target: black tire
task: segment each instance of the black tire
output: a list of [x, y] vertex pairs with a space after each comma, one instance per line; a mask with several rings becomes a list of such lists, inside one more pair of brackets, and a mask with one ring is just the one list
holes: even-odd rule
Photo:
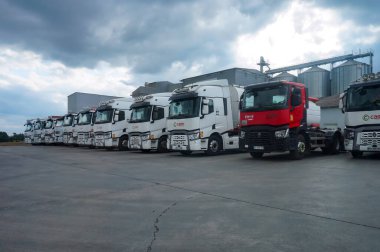
[[362, 156], [363, 156], [363, 152], [361, 151], [351, 151], [351, 154], [353, 158], [358, 158]]
[[264, 153], [262, 152], [250, 152], [250, 154], [253, 158], [257, 159], [262, 158]]
[[118, 146], [118, 150], [121, 151], [125, 151], [129, 149], [128, 146], [128, 138], [125, 134], [124, 136], [120, 137]]
[[191, 155], [192, 151], [180, 151], [181, 154], [186, 156]]
[[222, 144], [221, 140], [219, 136], [211, 135], [209, 138], [208, 144], [208, 148], [207, 151], [205, 151], [206, 154], [211, 156], [214, 155], [218, 155], [222, 149]]
[[161, 153], [164, 153], [168, 151], [167, 146], [167, 137], [161, 137], [158, 141], [158, 146], [157, 151]]
[[299, 160], [303, 158], [304, 158], [305, 154], [307, 150], [307, 148], [304, 136], [301, 134], [300, 133], [297, 137], [298, 141], [297, 145], [297, 149], [295, 150], [290, 151], [290, 158], [294, 160]]

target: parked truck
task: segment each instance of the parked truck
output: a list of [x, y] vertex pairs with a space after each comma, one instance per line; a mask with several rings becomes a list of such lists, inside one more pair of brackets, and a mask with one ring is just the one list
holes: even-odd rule
[[224, 150], [235, 149], [239, 148], [238, 126], [239, 120], [239, 98], [243, 91], [243, 89], [235, 86], [229, 85], [227, 80], [214, 80], [191, 84], [179, 89], [174, 90], [170, 98], [169, 115], [167, 121], [167, 130], [169, 134], [168, 149], [180, 152], [185, 155], [192, 153], [194, 151], [203, 151], [209, 155], [214, 155]]
[[131, 116], [129, 121], [128, 136], [129, 139], [128, 144], [128, 148], [133, 149], [140, 150], [144, 152], [148, 152], [152, 150], [156, 150], [160, 152], [164, 152], [167, 151], [167, 138], [166, 123], [169, 112], [169, 98], [171, 97], [171, 93], [156, 93], [158, 94], [149, 95], [136, 98], [134, 102], [131, 106]]
[[69, 113], [64, 116], [63, 125], [63, 144], [68, 145], [75, 145], [76, 143], [76, 139], [77, 135], [75, 131], [76, 119], [76, 114], [74, 113]]
[[54, 121], [53, 117], [48, 117], [48, 118], [45, 122], [44, 127], [41, 134], [42, 139], [45, 144], [53, 144], [54, 142]]
[[128, 147], [128, 136], [127, 132], [128, 124], [127, 120], [130, 116], [130, 106], [133, 101], [131, 98], [116, 98], [103, 103], [97, 108], [96, 112], [96, 116], [94, 126], [95, 142], [95, 146], [101, 148], [106, 148], [111, 149], [116, 148], [119, 150], [126, 150]]
[[28, 120], [27, 120], [24, 126], [25, 126], [24, 135], [24, 142], [27, 144], [31, 144], [33, 139], [34, 122], [34, 120], [32, 119]]
[[380, 71], [376, 74], [364, 75], [361, 79], [351, 84], [345, 92], [341, 96], [341, 101], [340, 106], [345, 114], [345, 123], [346, 127], [344, 132], [345, 138], [345, 149], [351, 152], [352, 156], [355, 158], [362, 156], [364, 152], [380, 152]]
[[42, 119], [37, 119], [34, 121], [33, 134], [32, 143], [33, 145], [45, 143], [42, 141], [44, 140], [42, 135], [44, 126], [46, 120]]
[[77, 144], [80, 146], [87, 146], [91, 147], [94, 146], [94, 138], [93, 125], [95, 121], [95, 109], [84, 109], [78, 113], [77, 119], [78, 121], [76, 128], [77, 136]]
[[253, 158], [260, 158], [265, 153], [289, 151], [292, 159], [302, 159], [306, 153], [317, 148], [321, 148], [324, 153], [337, 153], [343, 148], [343, 135], [340, 129], [322, 129], [319, 127], [320, 115], [320, 109], [315, 103], [318, 99], [309, 97], [305, 85], [299, 83], [284, 81], [274, 81], [246, 86], [241, 99], [240, 107], [241, 111], [240, 116], [240, 149], [249, 152]]
[[63, 144], [63, 133], [64, 131], [63, 126], [64, 120], [64, 116], [59, 116], [61, 117], [57, 117], [54, 121], [54, 144]]

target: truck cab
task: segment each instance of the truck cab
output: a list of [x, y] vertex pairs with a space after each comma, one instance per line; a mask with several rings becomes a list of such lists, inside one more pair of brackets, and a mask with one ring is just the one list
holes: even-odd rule
[[65, 117], [61, 116], [56, 118], [55, 117], [53, 125], [54, 127], [54, 143], [57, 144], [63, 144], [63, 133], [64, 129], [63, 128], [64, 118]]
[[350, 151], [353, 157], [356, 158], [362, 156], [364, 152], [380, 152], [380, 71], [376, 74], [365, 75], [360, 79], [352, 83], [348, 88], [341, 96], [341, 102], [340, 106], [345, 114], [345, 146], [346, 150]]
[[27, 144], [31, 144], [33, 139], [33, 136], [34, 124], [33, 120], [27, 120], [27, 121], [24, 126], [25, 126], [24, 135], [24, 142]]
[[43, 142], [42, 133], [43, 135], [43, 129], [45, 124], [45, 120], [41, 119], [37, 119], [34, 123], [33, 130], [33, 137], [32, 144], [42, 144]]
[[94, 140], [93, 125], [95, 121], [95, 109], [86, 109], [81, 111], [80, 111], [77, 116], [77, 124], [76, 128], [77, 136], [77, 144], [80, 146], [94, 146]]
[[133, 101], [132, 99], [128, 98], [120, 98], [116, 99], [113, 99], [103, 103], [96, 109], [95, 121], [94, 126], [95, 142], [95, 146], [99, 148], [106, 148], [111, 149], [116, 148], [119, 150], [127, 150], [128, 146], [128, 136], [127, 132], [128, 124], [127, 120], [130, 116], [130, 107]]
[[233, 149], [238, 149], [239, 145], [238, 131], [239, 115], [238, 105], [239, 103], [239, 98], [244, 89], [227, 84], [227, 80], [213, 80], [209, 81], [200, 82], [188, 85], [183, 88], [174, 90], [170, 98], [169, 115], [167, 119], [167, 130], [169, 133], [168, 149], [181, 152], [183, 154], [189, 154], [195, 151], [203, 151], [209, 155], [214, 155], [224, 150]]
[[167, 151], [167, 137], [166, 124], [169, 108], [169, 99], [172, 93], [157, 93], [155, 94], [149, 95], [136, 98], [134, 103], [130, 106], [131, 112], [131, 116], [129, 122], [128, 136], [129, 138], [128, 145], [129, 149], [140, 150], [144, 152], [148, 152], [151, 150], [156, 150], [160, 152], [164, 152]]
[[262, 157], [264, 153], [290, 151], [290, 156], [294, 159], [300, 159], [311, 150], [320, 148], [326, 153], [336, 153], [340, 151], [342, 140], [342, 135], [339, 129], [320, 129], [320, 112], [319, 107], [314, 103], [319, 99], [308, 97], [307, 90], [304, 84], [285, 81], [274, 81], [246, 86], [241, 99], [240, 107], [241, 111], [240, 116], [240, 149], [249, 152], [253, 158], [258, 158]]
[[69, 113], [64, 116], [63, 125], [63, 143], [67, 145], [71, 145], [76, 144], [76, 136], [77, 136], [75, 132], [76, 118], [76, 114], [74, 113]]
[[45, 124], [43, 130], [43, 135], [44, 143], [47, 144], [53, 144], [54, 142], [54, 122], [53, 118], [48, 118], [45, 122]]

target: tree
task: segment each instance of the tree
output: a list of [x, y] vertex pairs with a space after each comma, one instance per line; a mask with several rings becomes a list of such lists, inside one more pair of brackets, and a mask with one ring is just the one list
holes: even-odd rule
[[24, 141], [24, 134], [20, 133], [22, 134], [19, 134], [13, 133], [13, 136], [9, 138], [9, 141]]
[[9, 141], [9, 137], [7, 133], [5, 132], [0, 132], [0, 142], [8, 142]]

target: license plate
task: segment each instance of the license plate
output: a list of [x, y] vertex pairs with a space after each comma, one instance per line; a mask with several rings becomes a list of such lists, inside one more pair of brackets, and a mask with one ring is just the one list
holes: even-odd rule
[[264, 150], [264, 146], [254, 146], [253, 149], [258, 150]]

